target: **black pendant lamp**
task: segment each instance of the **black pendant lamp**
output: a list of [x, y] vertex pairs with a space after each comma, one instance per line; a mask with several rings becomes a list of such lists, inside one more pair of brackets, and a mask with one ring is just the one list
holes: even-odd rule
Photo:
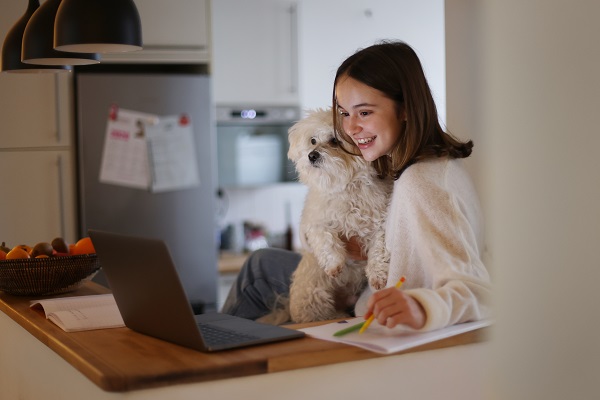
[[63, 0], [56, 15], [54, 35], [54, 48], [61, 51], [76, 52], [110, 53], [142, 50], [142, 43], [141, 22], [137, 8], [132, 0]]
[[53, 48], [53, 40], [55, 19], [61, 0], [46, 0], [32, 15], [24, 31], [23, 37], [21, 58], [22, 62], [29, 64], [52, 65], [65, 65], [69, 66], [78, 65], [86, 65], [99, 63], [99, 58], [98, 54], [90, 53], [77, 53], [58, 51]]
[[28, 6], [25, 12], [9, 31], [6, 36], [3, 44], [0, 71], [12, 73], [58, 72], [64, 72], [69, 70], [69, 67], [61, 65], [53, 66], [48, 66], [32, 65], [21, 62], [22, 38], [27, 24], [33, 14], [39, 7], [39, 0], [29, 0]]

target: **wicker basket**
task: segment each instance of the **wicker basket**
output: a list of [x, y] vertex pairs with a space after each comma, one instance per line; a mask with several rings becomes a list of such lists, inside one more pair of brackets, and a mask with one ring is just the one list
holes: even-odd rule
[[78, 288], [85, 282], [91, 279], [100, 268], [99, 260], [95, 254], [63, 256], [44, 258], [0, 260], [0, 290], [13, 295], [50, 295], [72, 291]]

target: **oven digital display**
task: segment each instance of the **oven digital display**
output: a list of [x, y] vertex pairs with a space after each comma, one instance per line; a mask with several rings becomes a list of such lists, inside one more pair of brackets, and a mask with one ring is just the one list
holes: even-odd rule
[[243, 110], [232, 110], [231, 115], [231, 117], [236, 118], [240, 118], [250, 120], [254, 119], [258, 117], [265, 117], [267, 112], [253, 109], [245, 109]]

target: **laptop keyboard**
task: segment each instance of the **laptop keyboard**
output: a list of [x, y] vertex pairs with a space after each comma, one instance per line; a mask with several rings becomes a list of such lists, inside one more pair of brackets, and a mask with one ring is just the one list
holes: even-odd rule
[[198, 326], [206, 343], [213, 346], [220, 345], [240, 343], [246, 342], [252, 340], [259, 339], [259, 337], [219, 327], [204, 323], [198, 323]]

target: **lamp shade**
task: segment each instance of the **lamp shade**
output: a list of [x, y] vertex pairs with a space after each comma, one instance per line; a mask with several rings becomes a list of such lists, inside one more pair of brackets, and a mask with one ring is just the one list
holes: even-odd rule
[[134, 51], [142, 49], [142, 41], [141, 22], [137, 8], [132, 0], [63, 0], [57, 12], [54, 28], [54, 49], [71, 52], [83, 52], [106, 53]]
[[28, 6], [26, 11], [8, 32], [3, 43], [0, 69], [2, 72], [19, 73], [48, 72], [68, 71], [70, 67], [64, 66], [39, 66], [22, 63], [21, 59], [22, 39], [25, 28], [30, 18], [39, 7], [39, 0], [29, 0]]
[[77, 53], [57, 51], [53, 47], [53, 40], [55, 16], [62, 0], [46, 0], [33, 14], [28, 22], [23, 35], [21, 58], [22, 62], [30, 64], [53, 65], [86, 65], [99, 63], [99, 55], [92, 53]]

